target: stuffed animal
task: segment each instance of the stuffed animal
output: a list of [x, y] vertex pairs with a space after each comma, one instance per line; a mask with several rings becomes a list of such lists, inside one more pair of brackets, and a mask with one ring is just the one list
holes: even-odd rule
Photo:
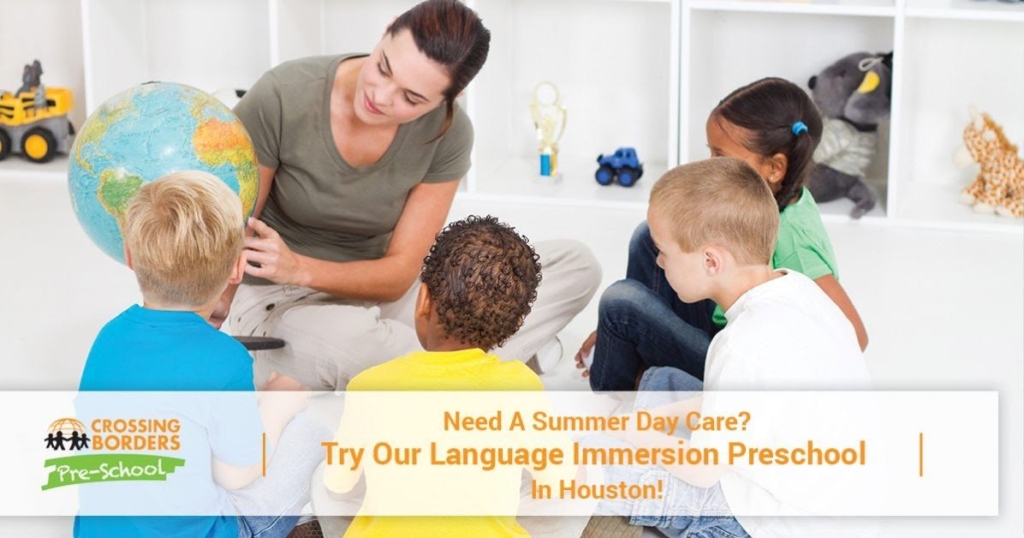
[[877, 194], [865, 181], [866, 171], [876, 151], [878, 124], [888, 116], [890, 110], [892, 53], [876, 54], [860, 52], [842, 58], [809, 80], [809, 85], [813, 99], [823, 116], [824, 129], [821, 141], [814, 154], [815, 165], [811, 172], [808, 188], [817, 202], [826, 202], [845, 197], [856, 202], [850, 217], [858, 219], [877, 205]]
[[972, 159], [980, 165], [981, 170], [976, 179], [962, 191], [961, 198], [963, 202], [973, 206], [975, 211], [1013, 217], [1024, 217], [1024, 159], [1018, 153], [1018, 148], [1009, 142], [999, 125], [987, 114], [980, 114], [972, 107], [970, 111], [971, 121], [964, 130], [963, 138], [966, 148]]

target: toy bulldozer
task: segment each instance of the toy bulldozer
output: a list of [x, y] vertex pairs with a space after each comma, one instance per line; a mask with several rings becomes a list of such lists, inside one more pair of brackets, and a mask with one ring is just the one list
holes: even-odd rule
[[26, 64], [22, 87], [16, 93], [0, 92], [0, 161], [4, 160], [13, 152], [21, 153], [27, 159], [36, 163], [47, 163], [58, 153], [67, 153], [70, 147], [73, 128], [66, 115], [73, 106], [73, 94], [68, 88], [45, 88], [39, 80], [43, 70], [37, 60], [31, 66]]

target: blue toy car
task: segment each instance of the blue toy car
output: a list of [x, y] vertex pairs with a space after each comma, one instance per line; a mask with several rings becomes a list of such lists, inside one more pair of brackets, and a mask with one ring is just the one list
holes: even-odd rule
[[611, 156], [600, 155], [597, 159], [599, 167], [595, 174], [596, 181], [601, 185], [609, 185], [614, 181], [618, 181], [621, 186], [632, 187], [643, 174], [643, 165], [639, 161], [634, 148], [630, 147], [620, 147]]

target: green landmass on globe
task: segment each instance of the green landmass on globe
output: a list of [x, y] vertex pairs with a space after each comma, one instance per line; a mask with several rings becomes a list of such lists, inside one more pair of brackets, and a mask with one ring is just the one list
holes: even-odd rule
[[202, 170], [217, 176], [239, 195], [244, 215], [251, 215], [255, 205], [259, 182], [258, 168], [254, 147], [242, 123], [225, 105], [210, 95], [189, 86], [167, 83], [147, 83], [118, 94], [104, 103], [89, 117], [77, 136], [72, 150], [69, 171], [69, 189], [74, 210], [87, 235], [108, 255], [123, 263], [123, 221], [128, 204], [142, 185], [170, 173], [186, 170]]
[[140, 176], [132, 175], [118, 176], [114, 170], [103, 170], [100, 176], [100, 187], [97, 195], [104, 209], [116, 219], [120, 228], [124, 227], [124, 219], [128, 204], [143, 184], [143, 180]]

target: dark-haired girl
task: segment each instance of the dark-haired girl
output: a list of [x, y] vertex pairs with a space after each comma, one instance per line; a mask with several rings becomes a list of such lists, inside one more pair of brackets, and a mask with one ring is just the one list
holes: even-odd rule
[[[838, 266], [815, 201], [804, 185], [813, 163], [812, 156], [822, 134], [822, 120], [814, 104], [801, 88], [780, 78], [765, 78], [733, 91], [718, 104], [707, 119], [706, 136], [711, 155], [741, 158], [759, 172], [773, 192], [781, 214], [778, 240], [772, 261], [774, 267], [799, 271], [814, 280], [850, 320], [862, 349], [867, 345], [867, 333], [854, 305], [838, 281]], [[593, 363], [588, 373], [593, 390], [634, 390], [640, 372], [647, 366], [675, 366], [702, 380], [709, 342], [725, 324], [724, 312], [709, 300], [691, 304], [680, 302], [656, 262], [657, 254], [646, 223], [640, 223], [631, 240], [626, 279], [616, 282], [601, 295], [598, 330], [586, 340], [577, 355], [578, 366], [583, 368], [583, 358], [593, 350]]]
[[[491, 36], [476, 13], [456, 0], [426, 0], [394, 19], [372, 53], [306, 58], [284, 63], [265, 73], [235, 108], [254, 141], [259, 162], [260, 186], [255, 218], [249, 224], [255, 235], [246, 239], [247, 276], [240, 288], [228, 290], [211, 322], [218, 325], [227, 317], [234, 334], [281, 337], [288, 344], [282, 349], [258, 353], [255, 365], [257, 381], [276, 370], [316, 389], [343, 389], [351, 378], [367, 368], [420, 348], [412, 327], [417, 277], [426, 254], [446, 220], [460, 180], [468, 172], [473, 138], [472, 124], [455, 100], [485, 64]], [[537, 243], [545, 279], [533, 312], [518, 335], [495, 353], [504, 358], [526, 360], [586, 305], [600, 281], [600, 271], [589, 250], [577, 242]]]

